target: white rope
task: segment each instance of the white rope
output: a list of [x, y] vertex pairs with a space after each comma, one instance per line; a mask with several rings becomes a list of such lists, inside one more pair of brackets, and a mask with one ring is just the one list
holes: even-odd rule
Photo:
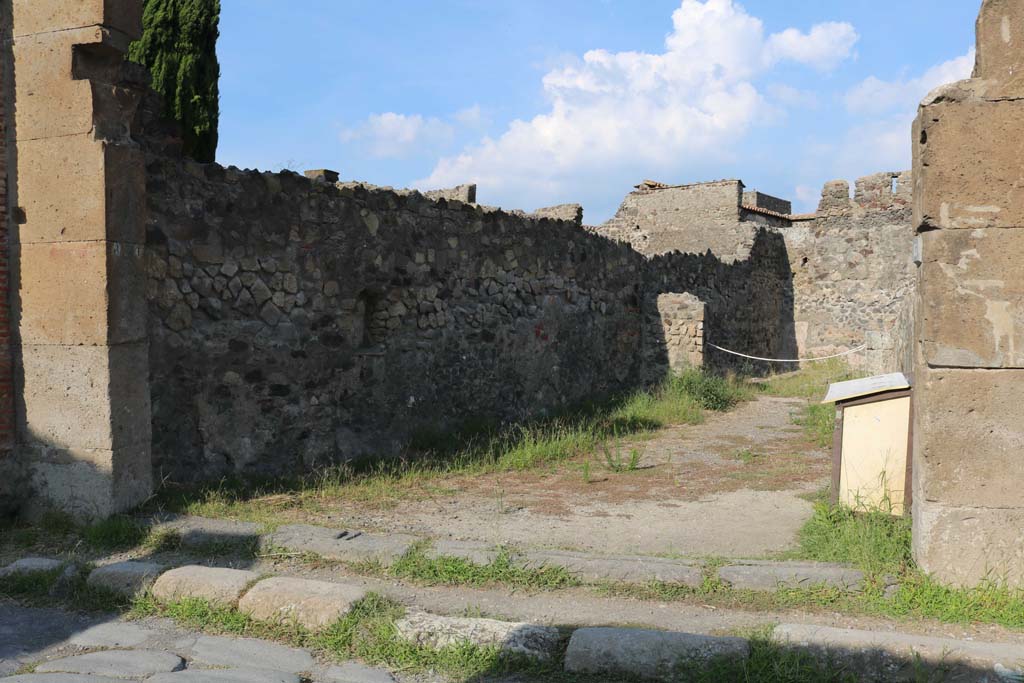
[[766, 362], [779, 363], [814, 362], [851, 355], [859, 352], [867, 348], [868, 344], [863, 344], [856, 348], [837, 354], [821, 357], [797, 359], [774, 359], [757, 357], [729, 350], [711, 343], [707, 345], [719, 350], [737, 356], [749, 359]]

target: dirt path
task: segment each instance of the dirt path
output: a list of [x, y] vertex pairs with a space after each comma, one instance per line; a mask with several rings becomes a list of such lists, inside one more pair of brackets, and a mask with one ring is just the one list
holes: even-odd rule
[[[808, 442], [790, 416], [802, 406], [799, 400], [761, 397], [724, 414], [710, 414], [703, 425], [668, 428], [645, 440], [618, 444], [607, 453], [578, 458], [548, 470], [458, 477], [445, 481], [443, 490], [425, 491], [422, 499], [399, 502], [394, 508], [373, 510], [358, 504], [339, 501], [308, 522], [392, 532], [408, 532], [426, 536], [617, 554], [652, 554], [664, 556], [758, 558], [792, 548], [797, 531], [813, 511], [807, 497], [828, 484], [828, 453]], [[634, 448], [640, 453], [638, 470], [615, 472], [607, 460], [627, 463]]]

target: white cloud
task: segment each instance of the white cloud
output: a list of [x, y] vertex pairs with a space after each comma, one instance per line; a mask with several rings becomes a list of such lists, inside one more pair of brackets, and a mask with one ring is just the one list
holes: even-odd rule
[[816, 109], [821, 105], [818, 96], [813, 92], [798, 89], [786, 84], [778, 83], [772, 83], [767, 88], [767, 92], [771, 98], [786, 106], [799, 107], [807, 109]]
[[581, 177], [602, 171], [620, 176], [637, 167], [648, 169], [678, 168], [681, 160], [729, 157], [747, 130], [771, 115], [771, 108], [753, 81], [781, 62], [793, 62], [821, 70], [829, 69], [850, 56], [858, 35], [850, 24], [822, 23], [806, 33], [793, 29], [766, 36], [763, 23], [732, 0], [684, 0], [672, 16], [673, 29], [661, 54], [593, 50], [544, 75], [543, 87], [551, 105], [547, 111], [529, 120], [515, 120], [499, 138], [486, 138], [457, 155], [441, 159], [428, 177], [416, 185], [435, 188], [466, 182], [479, 182], [482, 190], [522, 206], [539, 205], [552, 200], [568, 200], [567, 191], [583, 194], [590, 181]]
[[807, 35], [795, 29], [791, 28], [769, 37], [765, 50], [767, 57], [772, 62], [782, 60], [794, 61], [811, 66], [820, 71], [828, 71], [833, 69], [846, 59], [853, 55], [853, 49], [859, 37], [853, 26], [847, 23], [829, 22], [814, 26]]
[[363, 144], [369, 155], [378, 158], [403, 158], [417, 152], [436, 150], [440, 146], [452, 140], [454, 132], [451, 126], [438, 118], [425, 118], [420, 115], [407, 115], [390, 112], [370, 115], [364, 123], [357, 127], [343, 130], [340, 137], [342, 142]]
[[934, 66], [918, 77], [892, 80], [882, 80], [872, 75], [847, 92], [844, 98], [845, 105], [850, 112], [858, 114], [877, 114], [899, 109], [912, 112], [920, 101], [932, 90], [941, 85], [970, 77], [975, 62], [975, 51], [972, 47], [967, 54]]
[[477, 104], [459, 111], [454, 114], [453, 119], [464, 128], [480, 128], [486, 124], [486, 118], [479, 104]]
[[845, 94], [844, 102], [848, 111], [864, 118], [847, 131], [837, 154], [841, 164], [860, 173], [870, 172], [864, 169], [885, 170], [898, 170], [909, 168], [911, 164], [911, 128], [918, 104], [931, 90], [943, 84], [969, 78], [974, 65], [975, 51], [972, 47], [966, 54], [936, 65], [917, 77], [886, 81], [870, 76]]
[[799, 185], [794, 189], [795, 201], [799, 207], [816, 206], [821, 196], [821, 189], [805, 185]]

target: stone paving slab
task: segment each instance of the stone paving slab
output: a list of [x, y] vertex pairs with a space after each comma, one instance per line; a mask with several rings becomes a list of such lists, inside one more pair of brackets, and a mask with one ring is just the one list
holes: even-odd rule
[[156, 636], [156, 632], [133, 623], [115, 622], [109, 622], [96, 625], [73, 635], [68, 641], [73, 645], [84, 648], [129, 648], [141, 645]]
[[297, 674], [263, 669], [215, 669], [211, 670], [189, 669], [180, 672], [165, 674], [160, 674], [148, 679], [146, 683], [301, 683], [302, 679]]
[[35, 670], [40, 673], [62, 673], [96, 675], [117, 678], [141, 678], [160, 673], [167, 673], [182, 670], [185, 665], [184, 660], [177, 655], [167, 652], [140, 650], [108, 650], [72, 656], [45, 662], [37, 666]]
[[65, 563], [59, 560], [47, 558], [33, 557], [20, 559], [1, 569], [0, 570], [0, 578], [21, 574], [52, 572], [59, 570]]
[[148, 590], [164, 569], [162, 565], [153, 563], [133, 561], [125, 561], [99, 567], [92, 571], [87, 580], [88, 586], [100, 588], [122, 595], [133, 597]]
[[309, 671], [315, 668], [316, 662], [308, 651], [255, 639], [235, 638], [202, 635], [198, 637], [191, 650], [191, 661], [212, 667], [246, 668], [297, 673]]
[[703, 572], [700, 565], [687, 561], [648, 557], [600, 557], [582, 553], [566, 551], [525, 551], [515, 558], [516, 564], [531, 569], [546, 567], [561, 567], [581, 580], [592, 582], [609, 581], [620, 581], [632, 583], [645, 583], [653, 581], [681, 584], [696, 588], [703, 583]]
[[258, 542], [260, 538], [260, 525], [248, 522], [190, 516], [166, 516], [155, 521], [154, 530], [172, 532], [179, 536], [182, 546], [187, 548], [224, 549], [228, 551], [242, 547], [247, 547]]
[[562, 641], [561, 634], [557, 628], [479, 618], [461, 618], [440, 616], [421, 612], [413, 612], [396, 622], [397, 631], [402, 638], [419, 645], [439, 649], [463, 643], [469, 643], [480, 646], [498, 647], [503, 651], [541, 659], [548, 659], [556, 652]]
[[320, 678], [322, 683], [396, 683], [394, 677], [386, 671], [372, 668], [352, 661], [338, 666], [333, 666], [326, 670]]
[[419, 539], [413, 536], [399, 534], [381, 535], [367, 534], [356, 531], [344, 531], [308, 525], [287, 525], [279, 528], [266, 539], [273, 546], [297, 552], [309, 552], [327, 559], [350, 562], [378, 562], [386, 566], [392, 564], [404, 555]]
[[575, 631], [570, 640], [565, 657], [565, 670], [570, 673], [611, 675], [626, 674], [652, 679], [670, 679], [678, 667], [689, 662], [702, 662], [718, 656], [745, 658], [749, 655], [749, 644], [745, 639], [732, 637], [719, 637], [626, 628], [586, 628]]
[[26, 674], [0, 679], [5, 683], [124, 683], [124, 679], [118, 679], [106, 677], [80, 674], [52, 673], [45, 674]]
[[319, 630], [332, 624], [346, 615], [354, 604], [365, 597], [367, 593], [364, 589], [343, 584], [287, 577], [276, 577], [263, 580], [253, 586], [241, 599], [238, 606], [240, 611], [258, 620], [289, 623], [295, 622], [311, 630]]
[[864, 575], [861, 571], [844, 566], [820, 563], [772, 562], [752, 562], [730, 565], [719, 568], [718, 578], [736, 590], [777, 591], [780, 587], [789, 588], [805, 588], [821, 585], [826, 585], [846, 590], [862, 590], [864, 583]]
[[161, 575], [154, 584], [152, 590], [153, 596], [164, 602], [172, 602], [188, 598], [202, 599], [223, 606], [235, 606], [243, 592], [254, 582], [259, 579], [259, 574], [245, 570], [188, 565], [171, 570]]
[[963, 683], [971, 682], [988, 683], [1003, 680], [1008, 682], [1024, 680], [1024, 645], [992, 643], [892, 632], [866, 631], [800, 624], [782, 624], [773, 631], [776, 640], [810, 650], [822, 656], [847, 664], [855, 670], [878, 676], [887, 676], [895, 680], [914, 672], [917, 658], [930, 665], [950, 669], [947, 680]]

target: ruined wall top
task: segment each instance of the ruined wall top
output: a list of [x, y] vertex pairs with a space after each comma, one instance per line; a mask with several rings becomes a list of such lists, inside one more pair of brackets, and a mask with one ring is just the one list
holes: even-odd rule
[[14, 37], [96, 26], [100, 26], [122, 32], [130, 39], [139, 39], [142, 34], [142, 0], [15, 0], [13, 7]]
[[862, 177], [856, 180], [854, 192], [851, 199], [849, 183], [845, 180], [834, 180], [825, 184], [817, 212], [819, 217], [826, 217], [836, 215], [850, 215], [867, 211], [901, 210], [911, 206], [913, 199], [913, 189], [912, 174], [909, 170], [900, 172], [884, 172]]
[[998, 83], [1004, 94], [1018, 93], [1024, 89], [1024, 5], [1018, 0], [985, 0], [977, 21], [977, 48], [974, 78], [994, 81]]

